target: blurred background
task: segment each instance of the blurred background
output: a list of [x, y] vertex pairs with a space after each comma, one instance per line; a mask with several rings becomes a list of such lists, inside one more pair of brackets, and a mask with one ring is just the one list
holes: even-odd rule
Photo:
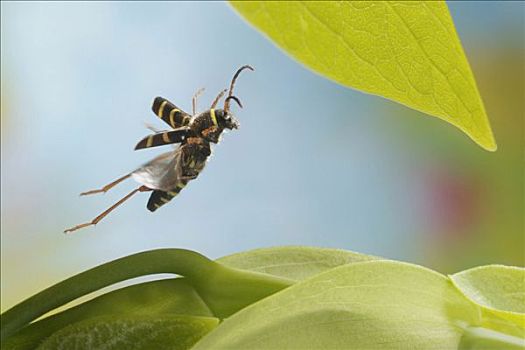
[[[488, 263], [524, 265], [524, 82], [525, 4], [521, 2], [449, 2], [449, 8], [477, 80], [500, 149], [494, 153], [484, 151], [451, 125], [381, 98], [339, 86], [303, 68], [243, 21], [225, 2], [1, 2], [1, 291], [2, 311], [53, 283], [106, 261], [140, 251], [164, 247], [190, 248], [213, 258], [249, 249], [282, 245], [306, 245], [340, 248], [422, 264], [446, 273]], [[129, 180], [106, 194], [80, 198], [79, 192], [101, 187], [165, 150], [132, 151], [137, 141], [151, 132], [144, 127], [144, 122], [165, 128], [150, 110], [153, 97], [161, 95], [190, 112], [192, 95], [199, 87], [207, 87], [199, 102], [201, 111], [229, 81], [235, 70], [243, 64], [252, 64], [257, 70], [241, 75], [235, 90], [246, 108], [235, 110], [242, 128], [223, 137], [205, 171], [174, 200], [153, 214], [144, 208], [149, 194], [139, 194], [96, 226], [64, 236], [63, 229], [90, 220], [138, 185]]]

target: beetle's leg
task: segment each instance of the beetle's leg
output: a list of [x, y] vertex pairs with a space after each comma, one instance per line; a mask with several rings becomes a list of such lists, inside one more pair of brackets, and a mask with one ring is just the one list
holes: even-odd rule
[[205, 88], [200, 88], [200, 89], [196, 91], [192, 98], [192, 108], [193, 116], [195, 116], [196, 112], [197, 102], [197, 98], [204, 92]]
[[92, 190], [84, 192], [80, 194], [81, 196], [99, 193], [104, 193], [106, 192], [118, 184], [131, 176], [131, 174], [127, 174], [116, 180], [106, 185], [99, 189]]
[[113, 205], [95, 218], [91, 221], [87, 223], [80, 224], [73, 227], [65, 230], [64, 233], [69, 233], [88, 226], [95, 225], [99, 222], [111, 212], [127, 200], [133, 196], [136, 192], [142, 192], [151, 191], [151, 189], [145, 186], [141, 186], [132, 191]]
[[222, 90], [214, 100], [212, 103], [211, 107], [210, 107], [211, 109], [215, 108], [217, 104], [219, 101], [227, 91], [227, 89], [223, 89], [225, 90]]
[[154, 126], [149, 123], [144, 123], [144, 126], [148, 129], [155, 133], [158, 133], [166, 131], [167, 130], [160, 130], [158, 129]]

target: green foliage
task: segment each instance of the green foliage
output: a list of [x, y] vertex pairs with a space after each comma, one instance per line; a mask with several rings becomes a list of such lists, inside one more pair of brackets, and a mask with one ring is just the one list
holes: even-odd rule
[[296, 281], [302, 280], [338, 266], [359, 262], [374, 260], [383, 258], [375, 257], [340, 249], [317, 248], [300, 246], [284, 246], [286, 247], [263, 248], [235, 254], [218, 259], [217, 261], [225, 265], [233, 267], [272, 275], [285, 278]]
[[259, 302], [241, 311], [227, 320], [217, 329], [202, 340], [195, 349], [284, 349], [288, 348], [311, 349], [330, 349], [347, 348], [364, 349], [381, 348], [384, 344], [393, 349], [438, 349], [452, 349], [456, 347], [463, 332], [461, 324], [478, 324], [476, 308], [456, 292], [446, 277], [417, 266], [391, 261], [371, 261], [338, 267], [296, 284], [282, 292]]
[[192, 286], [184, 278], [176, 278], [137, 284], [109, 292], [84, 303], [48, 317], [42, 320], [32, 323], [8, 339], [5, 344], [6, 348], [22, 350], [36, 348], [40, 341], [63, 328], [80, 321], [110, 315], [117, 315], [121, 317], [134, 316], [149, 316], [177, 315], [214, 316]]
[[[316, 348], [422, 348], [473, 349], [525, 349], [525, 326], [523, 322], [523, 283], [524, 269], [499, 266], [489, 266], [470, 270], [448, 277], [422, 267], [341, 250], [304, 247], [277, 247], [244, 252], [212, 261], [195, 252], [179, 249], [164, 249], [136, 254], [107, 263], [66, 280], [38, 294], [9, 310], [1, 316], [2, 349], [52, 349], [133, 348], [177, 349]], [[43, 314], [87, 293], [117, 282], [138, 276], [163, 272], [175, 273], [184, 277], [138, 284], [107, 293], [92, 300], [35, 322]]]
[[455, 274], [450, 277], [455, 286], [469, 299], [474, 303], [480, 306], [483, 317], [483, 325], [489, 328], [517, 336], [525, 337], [525, 269], [499, 265], [490, 265], [471, 269]]
[[[107, 263], [70, 278], [37, 294], [2, 314], [1, 319], [1, 328], [2, 342], [7, 348], [30, 349], [43, 339], [64, 326], [84, 319], [104, 315], [157, 314], [186, 314], [198, 316], [207, 316], [212, 315], [223, 319], [244, 307], [293, 283], [285, 279], [227, 267], [212, 261], [195, 252], [181, 249], [161, 249], [136, 254]], [[185, 277], [184, 281], [143, 284], [112, 293], [27, 326], [30, 322], [50, 311], [86, 294], [115, 283], [140, 276], [160, 273], [171, 273], [180, 275]]]
[[487, 150], [496, 150], [496, 145], [477, 86], [445, 3], [441, 1], [424, 2], [392, 1], [336, 1], [323, 2], [293, 1], [264, 2], [256, 1], [231, 1], [232, 6], [247, 20], [293, 57], [314, 71], [343, 85], [393, 100], [415, 109], [440, 118], [456, 126]]
[[470, 269], [450, 276], [455, 285], [459, 289], [469, 298], [474, 302], [488, 309], [500, 312], [503, 315], [511, 315], [509, 314], [522, 315], [525, 313], [525, 270], [517, 268], [499, 265], [491, 265]]

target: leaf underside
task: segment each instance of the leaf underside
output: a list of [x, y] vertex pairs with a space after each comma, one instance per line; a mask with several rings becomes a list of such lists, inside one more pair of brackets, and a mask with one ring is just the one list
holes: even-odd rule
[[440, 118], [458, 127], [482, 147], [488, 150], [496, 150], [496, 145], [483, 104], [472, 73], [445, 2], [439, 1], [416, 2], [390, 1], [375, 2], [345, 1], [310, 2], [306, 1], [231, 1], [232, 6], [249, 22], [264, 33], [283, 50], [312, 70], [340, 84], [396, 101], [409, 107]]
[[240, 311], [228, 319], [197, 343], [194, 350], [217, 349], [376, 349], [382, 348], [395, 349], [452, 349], [457, 347], [463, 333], [462, 325], [478, 323], [476, 307], [458, 293], [446, 277], [418, 266], [386, 260], [376, 260], [340, 266], [300, 282]]
[[182, 350], [188, 349], [218, 324], [218, 319], [206, 317], [184, 316], [104, 316], [76, 323], [60, 330], [44, 341], [37, 349], [42, 350], [69, 349], [67, 350], [102, 349], [113, 350], [124, 349], [136, 350], [159, 349]]
[[450, 277], [455, 287], [464, 295], [474, 303], [480, 306], [484, 319], [484, 325], [490, 328], [520, 337], [525, 338], [525, 269], [516, 267], [497, 265], [489, 265], [474, 268], [457, 273]]
[[284, 246], [282, 247], [264, 248], [238, 253], [220, 258], [217, 262], [231, 267], [263, 273], [286, 278], [297, 281], [302, 280], [335, 267], [342, 265], [366, 261], [382, 259], [382, 258], [372, 256], [354, 252], [348, 250], [299, 246]]

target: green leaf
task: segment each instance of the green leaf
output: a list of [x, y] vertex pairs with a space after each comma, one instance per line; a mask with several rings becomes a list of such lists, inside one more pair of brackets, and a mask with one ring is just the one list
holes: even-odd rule
[[439, 1], [382, 1], [378, 2], [344, 1], [315, 2], [301, 1], [231, 1], [232, 6], [247, 20], [293, 57], [314, 71], [340, 84], [393, 100], [412, 108], [442, 119], [456, 126], [487, 150], [495, 150], [496, 146], [485, 110], [473, 76], [445, 2]]
[[62, 329], [46, 340], [38, 349], [47, 350], [66, 349], [70, 350], [97, 349], [115, 350], [126, 349], [134, 350], [145, 349], [161, 349], [182, 350], [189, 349], [194, 344], [205, 334], [217, 326], [219, 321], [215, 318], [187, 316], [164, 316], [160, 317], [140, 316], [103, 316], [76, 323]]
[[496, 330], [524, 338], [525, 338], [525, 269], [521, 268], [498, 265], [489, 265], [471, 269], [449, 276], [456, 288], [460, 291], [470, 300], [481, 307], [484, 321], [482, 325]]
[[133, 285], [104, 294], [86, 302], [33, 323], [11, 336], [2, 344], [2, 348], [14, 350], [33, 349], [47, 337], [59, 330], [71, 324], [86, 319], [107, 315], [152, 315], [175, 314], [202, 316], [214, 316], [193, 288], [183, 278], [176, 278], [144, 283]]
[[323, 349], [456, 349], [467, 326], [479, 324], [479, 309], [459, 293], [445, 276], [415, 265], [384, 260], [342, 265], [296, 284], [240, 311], [225, 321], [196, 344], [194, 350], [215, 349]]
[[330, 269], [341, 265], [365, 261], [376, 260], [381, 258], [353, 252], [348, 250], [297, 246], [287, 246], [283, 247], [278, 247], [257, 249], [239, 253], [220, 258], [216, 261], [228, 266], [246, 270], [254, 271], [286, 278], [292, 280], [302, 280]]
[[498, 265], [488, 265], [467, 270], [450, 276], [455, 286], [474, 302], [486, 308], [506, 314], [525, 314], [525, 269], [523, 268]]

